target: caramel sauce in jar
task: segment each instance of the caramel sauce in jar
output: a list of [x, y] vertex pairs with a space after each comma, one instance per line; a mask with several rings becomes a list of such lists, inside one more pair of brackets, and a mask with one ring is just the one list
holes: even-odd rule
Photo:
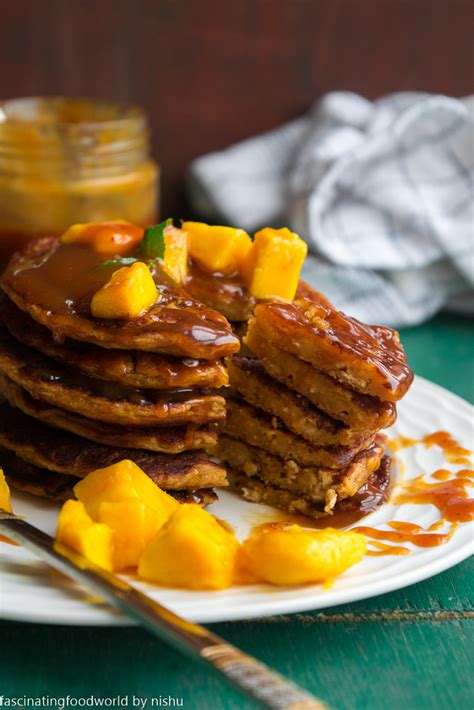
[[0, 261], [5, 264], [12, 252], [22, 248], [33, 236], [60, 236], [71, 224], [122, 218], [144, 226], [156, 222], [158, 196], [158, 167], [150, 157], [149, 134], [146, 117], [139, 107], [89, 99], [39, 97], [9, 100], [0, 104]]

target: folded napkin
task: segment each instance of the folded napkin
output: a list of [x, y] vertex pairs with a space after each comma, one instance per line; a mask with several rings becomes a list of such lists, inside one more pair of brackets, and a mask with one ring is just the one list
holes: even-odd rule
[[462, 100], [423, 93], [396, 93], [372, 102], [350, 92], [333, 92], [320, 99], [306, 115], [282, 127], [194, 161], [190, 168], [188, 184], [191, 200], [196, 210], [207, 219], [220, 220], [252, 231], [262, 226], [289, 226], [306, 240], [311, 250], [302, 274], [312, 285], [327, 294], [339, 308], [365, 320], [399, 327], [420, 323], [443, 308], [474, 314], [473, 195], [474, 159], [474, 96]]

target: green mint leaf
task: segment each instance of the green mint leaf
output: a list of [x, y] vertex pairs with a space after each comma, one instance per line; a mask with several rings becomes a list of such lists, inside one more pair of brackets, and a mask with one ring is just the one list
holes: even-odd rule
[[172, 219], [170, 218], [158, 224], [151, 226], [145, 229], [144, 235], [139, 245], [137, 252], [138, 256], [142, 259], [147, 260], [163, 259], [165, 254], [165, 248], [164, 231], [166, 227], [172, 223]]
[[100, 269], [107, 268], [111, 266], [127, 266], [132, 264], [138, 261], [138, 259], [134, 257], [124, 257], [120, 258], [108, 260], [99, 266]]

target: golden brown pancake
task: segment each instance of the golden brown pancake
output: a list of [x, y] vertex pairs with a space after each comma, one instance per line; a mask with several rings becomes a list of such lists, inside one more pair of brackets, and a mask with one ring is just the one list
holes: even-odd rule
[[62, 501], [75, 497], [73, 491], [73, 486], [79, 481], [76, 477], [68, 475], [58, 474], [39, 468], [24, 461], [9, 450], [0, 447], [0, 455], [2, 466], [7, 483], [11, 487], [37, 496], [42, 497], [55, 501]]
[[317, 408], [306, 398], [270, 377], [265, 371], [261, 362], [257, 359], [252, 359], [235, 356], [227, 362], [231, 387], [246, 401], [256, 407], [280, 419], [290, 431], [302, 437], [310, 443], [316, 446], [341, 445], [354, 446], [360, 446], [372, 432], [355, 430], [329, 416]]
[[283, 460], [260, 449], [223, 435], [219, 439], [217, 447], [217, 456], [229, 464], [233, 469], [243, 473], [250, 478], [256, 477], [268, 485], [287, 490], [310, 501], [323, 501], [326, 509], [333, 507], [338, 498], [345, 498], [354, 495], [367, 479], [369, 475], [379, 467], [384, 451], [383, 441], [376, 441], [365, 450], [355, 455], [350, 464], [342, 469], [332, 469], [321, 467], [304, 467], [291, 460]]
[[[239, 322], [244, 323], [250, 318], [257, 302], [255, 298], [250, 296], [246, 287], [241, 278], [237, 274], [230, 275], [210, 273], [200, 269], [196, 264], [191, 264], [189, 274], [186, 280], [185, 289], [192, 297], [223, 314], [227, 319], [235, 324]], [[304, 281], [300, 279], [297, 290], [296, 298], [307, 298], [328, 307], [333, 307], [327, 298]]]
[[408, 364], [397, 332], [389, 328], [364, 324], [331, 307], [307, 298], [297, 298], [292, 304], [274, 303], [258, 304], [253, 317], [258, 323], [260, 335], [275, 346], [289, 352], [310, 363], [316, 368], [355, 390], [391, 402], [399, 400], [407, 391], [413, 379], [413, 373]]
[[375, 434], [370, 435], [357, 446], [352, 447], [335, 445], [323, 447], [316, 447], [287, 429], [281, 420], [264, 412], [238, 399], [228, 397], [226, 419], [221, 425], [221, 431], [233, 438], [243, 441], [252, 446], [258, 447], [285, 460], [293, 460], [303, 466], [322, 466], [336, 469], [345, 467], [360, 450], [367, 448], [374, 440]]
[[[55, 473], [30, 464], [17, 457], [11, 452], [0, 447], [0, 455], [4, 469], [6, 480], [11, 487], [34, 495], [56, 501], [63, 501], [74, 497], [73, 487], [80, 480], [73, 476]], [[217, 495], [213, 489], [189, 489], [172, 491], [168, 492], [181, 503], [189, 502], [204, 506], [209, 505], [217, 501]]]
[[[230, 468], [228, 474], [231, 489], [250, 502], [266, 504], [285, 511], [291, 514], [299, 514], [318, 519], [339, 511], [358, 513], [359, 499], [359, 491], [353, 497], [342, 499], [335, 504], [333, 508], [324, 509], [322, 502], [315, 502], [284, 489], [269, 485], [255, 477], [251, 478], [234, 469]], [[388, 456], [383, 456], [379, 468], [369, 477], [368, 481], [373, 478], [373, 488], [377, 497], [372, 502], [372, 506], [368, 505], [366, 511], [370, 512], [386, 501], [386, 493], [390, 480], [390, 471], [391, 461]], [[363, 490], [367, 484], [364, 484], [359, 490]], [[330, 517], [326, 525], [330, 526]], [[361, 514], [365, 513], [362, 508]]]
[[267, 372], [285, 385], [306, 397], [317, 407], [329, 415], [344, 422], [355, 429], [376, 430], [390, 426], [396, 420], [396, 408], [393, 403], [381, 401], [379, 398], [357, 392], [324, 373], [317, 370], [309, 363], [284, 350], [273, 345], [261, 335], [260, 322], [256, 319], [251, 320], [245, 342], [249, 349], [259, 358]]
[[78, 414], [97, 420], [131, 426], [174, 425], [188, 422], [201, 423], [220, 420], [225, 417], [225, 400], [221, 396], [190, 388], [174, 390], [136, 390], [78, 373], [17, 342], [5, 331], [0, 331], [0, 372], [24, 388], [34, 397]]
[[179, 453], [186, 450], [212, 447], [217, 439], [217, 432], [214, 424], [198, 426], [191, 424], [169, 427], [126, 427], [93, 420], [77, 414], [64, 410], [32, 397], [28, 392], [8, 378], [0, 374], [0, 392], [10, 404], [28, 415], [57, 428], [77, 434], [92, 441], [113, 446], [135, 448], [168, 453]]
[[98, 319], [91, 316], [90, 305], [93, 295], [106, 283], [117, 266], [101, 268], [104, 258], [85, 245], [75, 244], [63, 244], [55, 237], [43, 237], [32, 241], [21, 251], [13, 255], [2, 277], [2, 284], [5, 291], [18, 307], [51, 330], [56, 340], [70, 338], [114, 349], [141, 350], [201, 359], [215, 359], [229, 355], [239, 350], [239, 343], [225, 317], [194, 299], [174, 284], [157, 265], [152, 271], [159, 293], [159, 301], [144, 314], [133, 319]]
[[2, 403], [0, 407], [0, 445], [14, 453], [28, 463], [57, 473], [68, 474], [81, 478], [97, 468], [104, 468], [124, 459], [130, 459], [146, 472], [153, 481], [163, 489], [203, 488], [226, 485], [226, 470], [214, 462], [202, 451], [189, 451], [174, 455], [150, 452], [144, 450], [114, 447], [94, 443], [76, 435], [49, 427]]
[[17, 341], [77, 370], [90, 376], [113, 381], [132, 388], [160, 389], [198, 387], [203, 388], [215, 388], [227, 385], [228, 379], [224, 365], [220, 361], [202, 360], [159, 355], [155, 353], [107, 349], [90, 344], [66, 339], [60, 343], [55, 342], [51, 331], [38, 323], [26, 313], [20, 310], [9, 298], [0, 293], [0, 321]]
[[236, 275], [228, 275], [210, 273], [200, 269], [196, 265], [191, 265], [190, 271], [185, 283], [184, 287], [191, 297], [222, 314], [230, 321], [246, 321], [250, 316], [256, 303], [255, 299], [250, 297], [241, 279]]

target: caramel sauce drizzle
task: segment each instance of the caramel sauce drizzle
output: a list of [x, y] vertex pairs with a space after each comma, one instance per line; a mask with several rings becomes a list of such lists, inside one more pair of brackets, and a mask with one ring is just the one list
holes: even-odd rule
[[402, 546], [389, 545], [385, 543], [381, 542], [377, 540], [372, 540], [370, 544], [372, 545], [372, 549], [368, 549], [366, 552], [366, 556], [374, 556], [397, 555], [405, 555], [410, 554], [410, 550]]
[[[371, 546], [376, 548], [368, 550], [367, 555], [400, 554], [408, 554], [410, 550], [401, 546], [388, 545], [378, 541], [409, 543], [419, 547], [435, 547], [447, 543], [454, 533], [459, 523], [474, 520], [474, 500], [469, 498], [467, 489], [474, 486], [472, 469], [463, 468], [455, 472], [442, 468], [429, 475], [435, 482], [428, 481], [425, 474], [398, 484], [393, 500], [397, 504], [431, 504], [437, 508], [441, 517], [426, 529], [412, 523], [393, 521], [387, 524], [392, 530], [383, 530], [360, 525], [355, 529], [369, 537]], [[469, 456], [473, 453], [460, 445], [447, 431], [437, 431], [418, 440], [401, 435], [389, 442], [390, 448], [395, 452], [421, 443], [428, 448], [436, 445], [441, 449], [446, 460], [450, 463], [461, 465], [471, 465]], [[446, 533], [435, 533], [447, 522], [452, 523]]]
[[389, 441], [389, 445], [392, 451], [396, 452], [404, 448], [408, 448], [418, 444], [422, 444], [429, 448], [435, 445], [441, 448], [445, 457], [448, 462], [461, 465], [471, 465], [470, 457], [473, 453], [460, 445], [448, 432], [442, 431], [437, 431], [418, 440], [401, 435]]
[[[357, 526], [354, 530], [359, 532], [372, 539], [398, 543], [411, 543], [419, 547], [435, 547], [447, 543], [454, 533], [457, 527], [456, 523], [452, 524], [447, 533], [436, 533], [430, 532], [431, 526], [426, 529], [416, 524], [399, 521], [393, 521], [388, 524], [393, 530], [384, 530], [363, 526]], [[398, 548], [398, 552], [392, 551], [396, 548], [391, 548], [387, 554], [406, 554], [410, 552], [407, 548]]]

